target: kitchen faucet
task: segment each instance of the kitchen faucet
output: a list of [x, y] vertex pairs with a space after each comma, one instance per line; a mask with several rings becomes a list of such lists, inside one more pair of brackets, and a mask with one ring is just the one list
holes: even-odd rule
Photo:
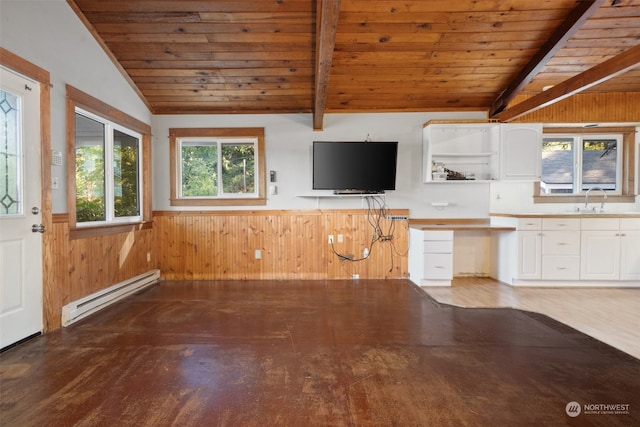
[[[600, 212], [604, 212], [604, 208], [605, 200], [607, 199], [607, 195], [605, 190], [603, 188], [595, 186], [588, 189], [585, 194], [585, 200], [584, 211], [588, 210], [588, 203], [589, 195], [592, 190], [598, 190], [602, 192], [603, 194], [603, 199], [600, 208]], [[595, 208], [594, 206], [594, 210], [595, 212]]]

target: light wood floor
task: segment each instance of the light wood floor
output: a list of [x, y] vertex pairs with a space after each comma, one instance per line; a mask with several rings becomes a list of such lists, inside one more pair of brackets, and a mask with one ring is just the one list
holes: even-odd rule
[[422, 287], [428, 294], [439, 302], [462, 307], [478, 307], [482, 308], [505, 307], [515, 308], [544, 314], [573, 328], [640, 359], [640, 288], [534, 288], [512, 287], [492, 279], [478, 278], [455, 278], [451, 287]]

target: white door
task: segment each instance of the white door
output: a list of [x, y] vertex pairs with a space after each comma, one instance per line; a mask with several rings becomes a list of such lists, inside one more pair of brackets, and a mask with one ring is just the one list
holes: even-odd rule
[[0, 67], [0, 349], [42, 331], [42, 254], [41, 213], [40, 128], [39, 87], [38, 83], [28, 80]]

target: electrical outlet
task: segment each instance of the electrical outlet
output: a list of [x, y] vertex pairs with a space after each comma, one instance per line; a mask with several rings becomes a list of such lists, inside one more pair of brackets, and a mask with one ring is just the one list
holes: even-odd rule
[[258, 260], [262, 258], [261, 250], [260, 249], [256, 249], [254, 253], [254, 254], [255, 259], [259, 259]]
[[363, 257], [366, 258], [369, 256], [369, 250], [368, 248], [364, 248], [363, 253]]
[[337, 241], [338, 243], [342, 243], [343, 241], [343, 236], [342, 234], [338, 234], [337, 237]]
[[334, 242], [334, 237], [333, 235], [329, 235], [328, 238], [328, 242], [329, 244], [333, 244]]
[[359, 278], [359, 274], [353, 274], [352, 278], [354, 279], [352, 280], [358, 280]]

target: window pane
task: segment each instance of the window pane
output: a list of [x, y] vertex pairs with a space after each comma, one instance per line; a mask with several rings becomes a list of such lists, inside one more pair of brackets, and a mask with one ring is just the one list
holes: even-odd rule
[[183, 197], [214, 197], [218, 195], [217, 163], [217, 147], [216, 143], [206, 143], [196, 142], [186, 143], [181, 144], [181, 192]]
[[545, 138], [542, 145], [542, 169], [541, 192], [546, 194], [553, 193], [572, 193], [574, 188], [574, 163], [573, 138]]
[[101, 221], [106, 220], [105, 211], [104, 185], [105, 181], [105, 151], [104, 146], [105, 142], [105, 130], [103, 124], [76, 113], [76, 218], [76, 222]]
[[595, 186], [600, 187], [606, 190], [616, 190], [616, 186], [617, 142], [615, 139], [585, 139], [583, 142], [583, 162], [582, 189], [587, 190]]
[[225, 194], [236, 193], [255, 193], [255, 164], [254, 144], [235, 144], [222, 144], [222, 174], [223, 190]]
[[114, 130], [114, 213], [115, 217], [121, 217], [138, 216], [140, 211], [139, 206], [139, 139], [116, 130]]
[[22, 187], [20, 131], [21, 127], [20, 118], [20, 98], [4, 90], [0, 90], [0, 215], [14, 215], [22, 213]]

